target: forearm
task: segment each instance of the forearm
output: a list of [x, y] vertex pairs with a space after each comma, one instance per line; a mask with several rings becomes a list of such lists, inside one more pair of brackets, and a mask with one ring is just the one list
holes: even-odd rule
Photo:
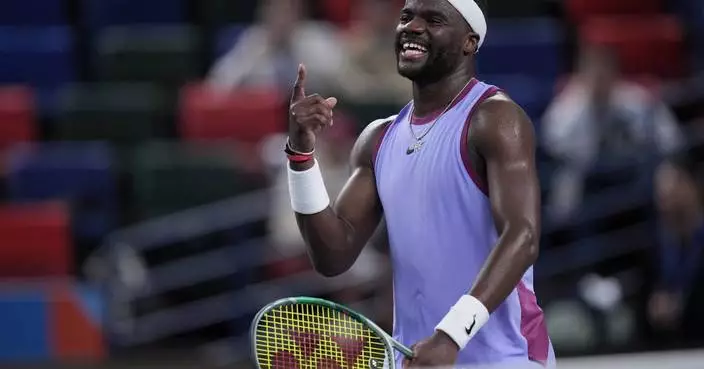
[[296, 214], [297, 223], [302, 236], [308, 248], [311, 259], [316, 270], [323, 275], [330, 276], [341, 274], [351, 267], [378, 223], [377, 203], [372, 196], [375, 192], [371, 178], [362, 171], [358, 170], [353, 173], [346, 186], [339, 195], [336, 205], [332, 206], [317, 163], [299, 163], [291, 166], [288, 173], [289, 187], [292, 208]]
[[354, 257], [354, 252], [357, 248], [354, 244], [354, 238], [353, 230], [345, 221], [338, 217], [332, 208], [330, 206], [318, 214], [307, 215], [296, 213], [297, 222], [302, 236], [307, 246], [310, 257], [316, 271], [326, 276], [334, 276], [340, 274], [349, 268]]
[[509, 228], [503, 233], [493, 251], [485, 263], [468, 294], [462, 295], [436, 327], [437, 330], [443, 332], [462, 350], [482, 326], [488, 322], [491, 313], [506, 299], [519, 283], [526, 270], [534, 261], [537, 254], [534, 233], [527, 227], [518, 227], [514, 229]]
[[513, 227], [509, 226], [502, 234], [492, 252], [486, 261], [469, 292], [473, 296], [483, 303], [489, 312], [493, 312], [512, 292], [519, 283], [527, 270], [537, 259], [539, 246], [536, 232], [533, 226], [524, 225]]

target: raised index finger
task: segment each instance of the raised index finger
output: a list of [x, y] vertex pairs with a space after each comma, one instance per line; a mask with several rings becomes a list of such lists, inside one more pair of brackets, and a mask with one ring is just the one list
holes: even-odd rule
[[294, 85], [293, 89], [292, 102], [294, 103], [301, 100], [305, 97], [305, 86], [306, 70], [304, 65], [300, 63], [298, 70], [297, 78]]

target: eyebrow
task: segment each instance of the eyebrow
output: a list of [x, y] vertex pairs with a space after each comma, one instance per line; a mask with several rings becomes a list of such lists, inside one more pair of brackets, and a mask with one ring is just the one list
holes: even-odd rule
[[449, 20], [449, 16], [439, 10], [433, 9], [425, 9], [418, 11], [406, 7], [401, 10], [401, 14], [416, 14], [421, 16], [425, 18], [439, 17], [445, 20]]

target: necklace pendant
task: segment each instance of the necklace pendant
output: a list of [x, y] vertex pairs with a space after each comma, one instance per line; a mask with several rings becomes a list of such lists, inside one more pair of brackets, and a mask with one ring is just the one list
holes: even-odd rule
[[423, 146], [424, 142], [422, 141], [416, 141], [415, 143], [411, 144], [408, 148], [406, 152], [407, 155], [410, 155], [418, 151]]

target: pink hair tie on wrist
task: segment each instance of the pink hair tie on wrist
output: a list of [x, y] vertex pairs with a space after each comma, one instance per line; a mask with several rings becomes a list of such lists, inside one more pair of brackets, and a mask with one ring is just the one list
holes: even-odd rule
[[313, 159], [314, 157], [315, 150], [306, 153], [304, 152], [300, 152], [291, 148], [290, 144], [289, 139], [287, 139], [284, 151], [286, 154], [289, 161], [297, 163], [301, 163], [306, 162]]

